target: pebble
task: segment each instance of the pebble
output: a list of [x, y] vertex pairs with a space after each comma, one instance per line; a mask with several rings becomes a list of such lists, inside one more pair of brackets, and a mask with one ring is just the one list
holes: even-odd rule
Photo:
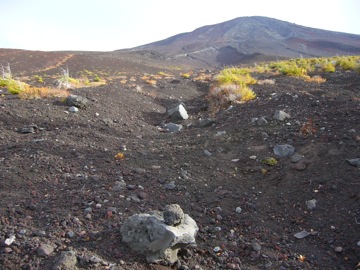
[[218, 246], [217, 246], [212, 250], [216, 253], [221, 251], [221, 248]]
[[147, 199], [148, 198], [148, 194], [145, 192], [140, 192], [137, 194], [140, 199], [143, 200]]
[[306, 201], [306, 205], [309, 210], [312, 210], [316, 208], [316, 206], [317, 200], [315, 199], [310, 200]]
[[357, 244], [358, 247], [360, 247], [360, 241], [358, 241]]
[[73, 106], [72, 105], [69, 109], [69, 112], [75, 113], [78, 112], [79, 109], [77, 107]]
[[255, 251], [260, 251], [261, 249], [261, 245], [257, 242], [253, 241], [255, 242], [252, 242], [251, 246], [252, 244], [252, 249]]
[[295, 153], [295, 154], [291, 156], [291, 160], [293, 163], [297, 163], [298, 162], [302, 159], [304, 158], [304, 156], [297, 153]]
[[103, 206], [100, 204], [96, 204], [95, 208], [96, 207], [97, 208], [101, 208]]
[[92, 216], [91, 215], [89, 212], [85, 217], [86, 219], [90, 220]]
[[236, 269], [237, 268], [235, 264], [231, 263], [227, 263], [226, 266], [228, 269]]
[[242, 208], [240, 207], [236, 207], [235, 212], [237, 213], [241, 213], [242, 212]]
[[341, 253], [343, 250], [344, 249], [340, 246], [336, 246], [338, 247], [335, 247], [334, 251], [337, 253]]
[[306, 231], [302, 231], [300, 232], [299, 232], [295, 234], [294, 235], [295, 238], [300, 239], [307, 237], [309, 234], [310, 236], [310, 233]]
[[170, 181], [170, 182], [164, 185], [167, 190], [172, 190], [176, 188], [176, 185], [174, 181]]
[[51, 245], [45, 244], [41, 244], [39, 248], [37, 250], [37, 254], [42, 257], [46, 257], [50, 255], [54, 250], [54, 246], [53, 248]]
[[73, 238], [75, 235], [76, 234], [72, 231], [70, 231], [66, 233], [66, 236], [69, 238]]
[[11, 254], [13, 250], [9, 247], [5, 247], [4, 249], [4, 253], [9, 254], [10, 252]]
[[249, 157], [251, 160], [254, 160], [258, 157], [254, 155], [253, 155]]
[[204, 155], [207, 156], [211, 156], [212, 155], [210, 151], [206, 150], [204, 150]]

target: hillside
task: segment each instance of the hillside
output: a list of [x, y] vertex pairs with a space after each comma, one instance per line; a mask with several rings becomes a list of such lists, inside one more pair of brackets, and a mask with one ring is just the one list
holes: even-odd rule
[[344, 55], [356, 55], [360, 54], [360, 36], [358, 35], [335, 32], [312, 28], [270, 18], [255, 16], [253, 17], [242, 17], [214, 25], [200, 27], [192, 32], [179, 34], [157, 42], [133, 48], [132, 51], [143, 50], [155, 51], [168, 57], [175, 58], [182, 63], [191, 62], [200, 65], [214, 66], [231, 65], [248, 62], [260, 61], [285, 57], [296, 58], [301, 57], [314, 57]]
[[[64, 52], [60, 53], [2, 50], [0, 55], [11, 64], [13, 76], [34, 86], [51, 86], [61, 74], [60, 68], [69, 70], [73, 79], [87, 79], [83, 87], [71, 89], [70, 93], [87, 98], [87, 105], [73, 114], [63, 98], [23, 99], [9, 93], [4, 86], [0, 90], [0, 269], [59, 269], [59, 260], [68, 253], [67, 270], [94, 269], [155, 269], [159, 270], [182, 269], [249, 269], [291, 270], [355, 269], [359, 266], [360, 250], [359, 226], [360, 218], [359, 167], [347, 161], [360, 158], [360, 76], [357, 70], [344, 70], [337, 66], [334, 73], [313, 72], [311, 76], [319, 75], [327, 81], [319, 83], [274, 72], [252, 74], [258, 83], [250, 85], [257, 98], [244, 104], [235, 104], [213, 115], [207, 99], [210, 80], [218, 71], [188, 69], [176, 67], [156, 53], [142, 54]], [[146, 264], [143, 254], [134, 253], [121, 240], [120, 227], [130, 215], [161, 209], [172, 203], [177, 203], [196, 221], [200, 229], [196, 238], [197, 246], [184, 249], [179, 255], [180, 260], [173, 265]], [[163, 126], [172, 121], [165, 111], [181, 102], [185, 105], [190, 119], [174, 122], [184, 127], [179, 133], [167, 133]], [[290, 157], [278, 157], [274, 152], [274, 146], [286, 144], [293, 146], [296, 154]], [[281, 121], [272, 118], [278, 109], [288, 113], [291, 117]], [[91, 85], [98, 76], [106, 85], [95, 86]]]

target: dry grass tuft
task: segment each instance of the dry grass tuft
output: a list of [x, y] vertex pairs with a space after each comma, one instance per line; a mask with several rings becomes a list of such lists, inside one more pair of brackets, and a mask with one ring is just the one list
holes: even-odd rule
[[258, 80], [257, 83], [259, 85], [264, 85], [268, 84], [269, 85], [273, 85], [275, 84], [275, 80], [273, 79], [265, 79], [263, 80]]

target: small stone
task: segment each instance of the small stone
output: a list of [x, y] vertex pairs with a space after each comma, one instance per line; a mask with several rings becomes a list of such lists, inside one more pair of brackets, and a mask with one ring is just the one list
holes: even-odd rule
[[142, 168], [135, 168], [133, 171], [138, 174], [145, 174], [146, 172], [146, 170]]
[[347, 159], [347, 160], [350, 165], [360, 167], [360, 158], [357, 158], [353, 159]]
[[15, 235], [12, 235], [12, 236], [8, 238], [4, 241], [5, 245], [9, 246], [14, 242], [16, 238]]
[[90, 213], [88, 213], [85, 217], [86, 219], [91, 220], [92, 217]]
[[358, 247], [360, 247], [360, 241], [358, 241], [357, 244]]
[[260, 251], [261, 250], [261, 246], [258, 242], [254, 241], [251, 245], [252, 245], [252, 249], [255, 251]]
[[293, 163], [297, 163], [298, 162], [302, 159], [304, 158], [304, 156], [297, 153], [295, 153], [295, 154], [291, 156], [291, 160]]
[[315, 199], [310, 200], [306, 201], [306, 205], [309, 210], [312, 210], [316, 208], [316, 204], [317, 200]]
[[222, 136], [226, 134], [226, 131], [219, 131], [215, 134], [215, 138], [216, 137]]
[[305, 163], [302, 159], [301, 161], [293, 165], [292, 168], [296, 169], [294, 170], [302, 171], [306, 169], [307, 167], [306, 161]]
[[242, 208], [240, 207], [236, 207], [235, 212], [239, 214], [242, 212]]
[[99, 209], [100, 207], [101, 209], [102, 205], [98, 203], [98, 204], [95, 205], [95, 207]]
[[268, 124], [268, 121], [263, 117], [262, 117], [258, 119], [257, 122], [258, 125], [261, 126]]
[[292, 145], [286, 144], [282, 145], [278, 145], [274, 146], [273, 151], [276, 156], [281, 157], [286, 157], [294, 155], [295, 149]]
[[180, 225], [184, 218], [184, 213], [180, 206], [177, 204], [172, 204], [166, 206], [163, 212], [163, 217], [166, 225], [175, 226]]
[[172, 190], [176, 188], [176, 185], [174, 181], [170, 181], [170, 182], [164, 185], [167, 190]]
[[273, 118], [280, 121], [284, 121], [286, 119], [291, 117], [290, 115], [285, 112], [280, 110], [276, 110], [274, 114]]
[[249, 157], [251, 160], [256, 160], [257, 156], [253, 155]]
[[72, 105], [69, 109], [68, 108], [69, 112], [75, 113], [78, 112], [79, 109], [77, 107], [73, 106]]
[[299, 232], [295, 234], [294, 235], [295, 238], [300, 239], [307, 237], [309, 234], [310, 236], [310, 233], [306, 231], [302, 231], [300, 232]]
[[221, 251], [221, 248], [218, 246], [217, 246], [212, 250], [216, 253]]
[[145, 192], [140, 192], [137, 194], [140, 199], [143, 200], [147, 199], [148, 198], [148, 194]]
[[88, 213], [92, 212], [92, 208], [90, 207], [86, 208], [84, 211], [87, 213]]
[[13, 250], [9, 247], [5, 247], [4, 249], [4, 253], [9, 254], [10, 252], [11, 254]]
[[340, 246], [336, 246], [338, 247], [335, 247], [334, 251], [337, 253], [341, 253], [343, 250], [344, 249]]
[[168, 123], [164, 125], [165, 130], [170, 133], [174, 133], [179, 132], [183, 129], [183, 125], [172, 123]]
[[76, 234], [72, 231], [70, 231], [66, 233], [66, 236], [69, 238], [73, 238], [75, 235]]
[[45, 244], [41, 244], [39, 248], [37, 250], [37, 254], [42, 257], [46, 257], [50, 255], [54, 250], [54, 246], [53, 248], [51, 245]]
[[236, 269], [236, 265], [232, 263], [227, 263], [226, 266], [228, 269]]
[[207, 156], [211, 156], [212, 155], [210, 151], [206, 150], [204, 150], [204, 155]]

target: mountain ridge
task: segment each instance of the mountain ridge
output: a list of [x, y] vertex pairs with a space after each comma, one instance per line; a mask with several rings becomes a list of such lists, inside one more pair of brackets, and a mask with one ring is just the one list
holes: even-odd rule
[[259, 16], [252, 16], [250, 17], [240, 17], [220, 23], [200, 27], [191, 32], [181, 33], [162, 40], [132, 48], [131, 51], [148, 50], [160, 53], [167, 57], [175, 58], [179, 60], [203, 61], [210, 65], [219, 65], [236, 64], [241, 63], [245, 59], [255, 58], [261, 55], [273, 57], [286, 57], [290, 58], [303, 57], [316, 57], [340, 55], [349, 55], [360, 54], [360, 35], [332, 31], [313, 28], [271, 18]]

